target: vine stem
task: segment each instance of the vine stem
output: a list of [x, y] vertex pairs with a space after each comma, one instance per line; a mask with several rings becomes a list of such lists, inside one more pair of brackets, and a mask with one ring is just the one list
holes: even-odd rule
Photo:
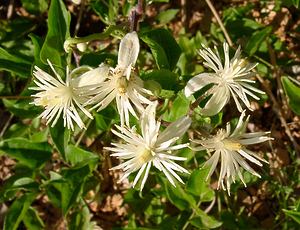
[[231, 48], [233, 45], [233, 43], [224, 25], [217, 12], [215, 8], [211, 2], [210, 0], [205, 0], [210, 9], [217, 21], [221, 29], [222, 30], [229, 45]]
[[270, 87], [268, 83], [262, 79], [258, 74], [256, 77], [260, 82], [264, 88], [266, 92], [270, 98], [273, 104], [272, 108], [275, 113], [276, 114], [285, 130], [285, 132], [292, 143], [295, 150], [299, 155], [300, 152], [300, 147], [297, 143], [292, 135], [292, 134], [283, 115], [281, 108], [278, 103], [277, 100], [272, 92]]
[[113, 25], [108, 27], [104, 32], [100, 33], [96, 33], [83, 37], [71, 37], [66, 40], [64, 44], [64, 47], [65, 51], [69, 53], [74, 46], [79, 43], [83, 43], [92, 41], [97, 40], [102, 40], [107, 38], [114, 32], [118, 32], [122, 34], [124, 34], [124, 30], [122, 28], [122, 24], [120, 25]]
[[139, 22], [143, 15], [144, 11], [144, 4], [143, 0], [138, 0], [138, 2], [136, 6], [132, 11], [129, 18], [130, 23], [130, 27], [131, 31], [136, 31], [138, 30], [138, 26]]
[[75, 144], [76, 147], [79, 145], [85, 134], [92, 121], [91, 119], [90, 119], [87, 124], [86, 127], [87, 128], [83, 130], [80, 135]]
[[80, 5], [80, 7], [77, 20], [76, 24], [75, 29], [74, 35], [76, 36], [80, 28], [81, 21], [83, 14], [85, 6], [85, 0], [81, 0]]
[[6, 131], [10, 123], [14, 116], [12, 113], [3, 127], [0, 133], [0, 138], [2, 138]]
[[183, 230], [187, 229], [187, 228], [189, 224], [189, 220], [191, 220], [194, 216], [196, 212], [196, 210], [195, 209], [199, 207], [201, 203], [201, 199], [197, 204], [195, 208], [193, 208], [193, 210], [190, 216], [185, 224], [182, 229]]

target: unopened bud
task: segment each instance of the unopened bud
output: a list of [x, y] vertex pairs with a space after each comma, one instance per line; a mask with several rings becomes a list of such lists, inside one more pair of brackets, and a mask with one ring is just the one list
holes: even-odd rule
[[87, 48], [87, 43], [83, 42], [84, 43], [79, 43], [76, 45], [78, 50], [81, 52], [85, 52]]
[[79, 5], [81, 2], [81, 0], [72, 0], [73, 3], [77, 5]]

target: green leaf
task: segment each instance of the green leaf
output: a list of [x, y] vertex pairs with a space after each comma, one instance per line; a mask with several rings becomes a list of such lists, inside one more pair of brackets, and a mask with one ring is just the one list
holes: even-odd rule
[[67, 229], [74, 230], [94, 230], [94, 223], [91, 222], [91, 218], [92, 216], [90, 212], [89, 213], [89, 208], [86, 206], [85, 206], [80, 210], [78, 211], [73, 213], [71, 217], [71, 220], [69, 224], [69, 228]]
[[0, 153], [3, 152], [11, 157], [16, 159], [21, 163], [33, 169], [41, 167], [43, 164], [51, 158], [51, 149], [48, 143], [36, 143], [24, 138], [11, 138], [0, 142]]
[[283, 209], [282, 211], [284, 212], [286, 216], [290, 217], [299, 224], [300, 224], [300, 213], [299, 211], [289, 210]]
[[70, 36], [69, 32], [70, 18], [70, 14], [67, 10], [62, 0], [52, 0], [50, 6], [48, 13], [48, 31], [46, 36], [45, 41], [42, 47], [40, 55], [42, 62], [46, 64], [48, 59], [55, 65], [62, 67], [63, 65], [62, 57], [65, 55], [63, 45], [66, 39]]
[[23, 219], [28, 209], [35, 198], [36, 196], [37, 195], [32, 193], [28, 193], [26, 194], [25, 194], [21, 197], [15, 200], [11, 206], [10, 207], [7, 213], [4, 221], [4, 225], [3, 230], [16, 230]]
[[297, 114], [300, 115], [300, 87], [295, 85], [288, 77], [282, 77], [281, 79], [283, 86], [285, 92], [288, 98], [289, 105], [292, 110]]
[[14, 182], [10, 188], [11, 189], [18, 189], [20, 188], [33, 190], [31, 189], [38, 189], [39, 184], [32, 179], [33, 178], [28, 177], [25, 177], [21, 178], [15, 181]]
[[129, 189], [125, 195], [124, 198], [124, 202], [130, 205], [132, 209], [138, 211], [136, 212], [144, 213], [145, 211], [149, 206], [153, 197], [153, 195], [149, 193], [148, 193], [142, 197], [140, 195], [139, 191], [138, 191], [135, 189]]
[[48, 7], [47, 1], [45, 0], [21, 0], [22, 4], [22, 5], [29, 13], [36, 14], [42, 13], [46, 11]]
[[11, 100], [3, 99], [3, 103], [8, 110], [9, 111], [16, 116], [22, 118], [33, 118], [37, 116], [37, 114], [39, 114], [41, 110], [40, 108], [35, 106], [32, 104], [29, 103], [33, 101], [29, 99], [17, 100]]
[[26, 213], [23, 219], [23, 221], [27, 229], [34, 230], [41, 230], [45, 229], [45, 226], [42, 220], [39, 216], [37, 210], [30, 206]]
[[174, 73], [167, 69], [162, 69], [158, 70], [153, 70], [146, 73], [141, 77], [145, 80], [153, 80], [159, 83], [163, 89], [170, 90], [174, 90], [178, 89], [177, 85], [178, 75]]
[[66, 159], [66, 150], [70, 137], [70, 130], [64, 127], [63, 124], [63, 120], [64, 119], [60, 118], [54, 127], [51, 127], [49, 128], [51, 137], [54, 144], [56, 148], [63, 158], [64, 159]]
[[165, 24], [169, 22], [174, 19], [179, 11], [179, 9], [168, 9], [170, 10], [163, 11], [158, 14], [156, 18], [157, 18], [157, 19], [160, 23], [161, 24]]
[[180, 92], [174, 101], [172, 105], [173, 106], [170, 106], [169, 110], [164, 113], [163, 116], [163, 120], [168, 121], [166, 122], [171, 122], [175, 121], [181, 117], [187, 114], [187, 113], [189, 109], [190, 102], [189, 101], [184, 95], [182, 92]]
[[259, 31], [254, 32], [252, 36], [250, 38], [245, 48], [245, 52], [247, 53], [251, 56], [258, 50], [260, 46], [266, 39], [270, 34], [272, 31], [272, 27], [270, 26], [267, 27]]
[[194, 170], [189, 179], [186, 185], [186, 190], [193, 194], [193, 195], [200, 196], [200, 200], [203, 202], [206, 201], [210, 201], [214, 199], [214, 192], [209, 186], [208, 180], [207, 182], [206, 179], [209, 169], [209, 167], [207, 167], [203, 169], [198, 169]]
[[194, 207], [196, 206], [196, 202], [193, 196], [185, 191], [176, 181], [176, 187], [173, 186], [167, 179], [163, 178], [160, 179], [162, 180], [165, 189], [168, 200], [180, 210], [183, 211], [183, 210], [187, 210], [192, 207]]
[[292, 0], [292, 2], [296, 8], [299, 8], [300, 0]]
[[19, 170], [15, 170], [15, 174], [5, 181], [4, 185], [1, 187], [0, 192], [0, 202], [3, 202], [15, 196], [18, 191], [28, 191], [32, 192], [39, 191], [39, 184], [36, 182], [31, 178], [25, 176], [29, 176], [31, 175], [26, 175], [23, 171], [21, 175], [18, 171]]
[[201, 210], [198, 210], [197, 212], [198, 216], [200, 211], [201, 212], [200, 216], [199, 217], [195, 217], [193, 218], [188, 222], [192, 223], [190, 224], [200, 229], [212, 229], [220, 227], [222, 224], [222, 222], [218, 221], [212, 217], [211, 217]]
[[31, 39], [34, 46], [34, 61], [35, 65], [39, 66], [40, 68], [44, 68], [46, 67], [40, 59], [40, 54], [43, 43], [42, 39], [38, 36], [34, 34], [29, 34], [29, 36]]
[[98, 0], [96, 0], [91, 2], [91, 5], [93, 9], [98, 15], [100, 17], [101, 21], [108, 25], [111, 25], [115, 24], [116, 19], [118, 15], [119, 6], [118, 1], [119, 0], [107, 0], [104, 5], [103, 2]]
[[83, 54], [80, 60], [80, 65], [86, 65], [94, 67], [98, 67], [100, 63], [102, 63], [108, 60], [109, 60], [112, 62], [110, 63], [113, 67], [117, 62], [117, 56], [113, 54], [109, 53], [97, 52], [95, 53], [91, 53]]
[[69, 209], [79, 201], [79, 197], [82, 195], [84, 183], [91, 174], [91, 173], [97, 165], [99, 159], [90, 159], [73, 168], [62, 170], [62, 175], [56, 174], [58, 173], [51, 172], [51, 177], [50, 181], [46, 182], [45, 186], [46, 188], [46, 192], [53, 204], [60, 208], [63, 214], [66, 215]]
[[4, 49], [0, 47], [0, 70], [5, 70], [11, 72], [20, 76], [21, 77], [28, 78], [31, 74], [31, 64], [30, 60], [27, 60], [21, 57], [10, 53]]
[[99, 160], [98, 159], [100, 158], [95, 154], [93, 153], [82, 149], [73, 145], [68, 145], [66, 149], [66, 159], [73, 165], [75, 165], [79, 163], [85, 162], [91, 159]]
[[175, 39], [174, 39], [172, 35], [168, 30], [159, 28], [161, 29], [157, 29], [146, 32], [141, 35], [141, 39], [148, 45], [151, 50], [153, 56], [159, 69], [168, 69], [173, 70], [175, 67], [181, 53], [181, 50]]

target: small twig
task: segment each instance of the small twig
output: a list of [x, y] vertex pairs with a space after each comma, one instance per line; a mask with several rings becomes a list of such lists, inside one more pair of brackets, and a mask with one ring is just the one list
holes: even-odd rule
[[14, 0], [10, 0], [7, 11], [7, 19], [10, 19], [11, 18], [13, 14], [14, 4]]
[[191, 116], [193, 112], [198, 106], [200, 102], [204, 99], [204, 95], [202, 95], [198, 97], [195, 102], [193, 102], [190, 106], [188, 113], [189, 116]]
[[272, 64], [271, 64], [265, 60], [256, 55], [253, 55], [253, 57], [259, 61], [267, 66], [271, 69], [273, 69], [274, 68]]
[[33, 97], [29, 96], [0, 96], [0, 99], [10, 99], [14, 100], [21, 99], [30, 99]]
[[130, 22], [130, 27], [131, 31], [137, 31], [138, 29], [138, 24], [140, 20], [141, 19], [144, 12], [144, 5], [143, 0], [138, 0], [138, 4], [136, 6], [131, 12], [129, 20]]
[[226, 39], [230, 47], [234, 46], [233, 45], [233, 43], [224, 25], [217, 12], [215, 8], [211, 2], [210, 0], [205, 0], [207, 4], [212, 12], [218, 23], [225, 36]]
[[188, 27], [187, 14], [187, 1], [185, 0], [181, 0], [181, 20], [182, 24], [184, 27], [187, 32]]
[[281, 82], [281, 78], [282, 72], [280, 68], [278, 67], [276, 58], [276, 54], [274, 50], [271, 45], [267, 41], [269, 54], [271, 62], [271, 63], [273, 67], [274, 76], [275, 76], [279, 93], [281, 100], [283, 104], [282, 108], [286, 109], [288, 108], [287, 103], [287, 102], [282, 86]]
[[268, 82], [264, 81], [258, 74], [257, 77], [258, 81], [259, 80], [263, 87], [266, 92], [270, 98], [273, 104], [273, 106], [272, 108], [275, 113], [278, 117], [282, 125], [285, 129], [285, 132], [289, 138], [292, 143], [294, 148], [297, 153], [300, 153], [300, 147], [295, 140], [283, 116], [281, 108], [278, 103], [277, 100], [273, 94], [270, 87]]
[[[182, 230], [184, 230], [188, 227], [190, 219], [191, 220], [194, 216], [196, 212], [194, 207], [192, 213], [188, 219], [188, 220], [182, 228]], [[201, 203], [201, 200], [197, 203], [196, 207], [197, 209], [200, 205]]]
[[208, 214], [210, 212], [214, 205], [216, 201], [216, 196], [215, 196], [210, 204], [205, 210], [204, 212]]
[[79, 12], [75, 28], [74, 35], [75, 36], [76, 36], [80, 28], [81, 21], [83, 14], [85, 6], [85, 0], [81, 0]]
[[79, 145], [85, 134], [92, 121], [91, 118], [86, 125], [86, 129], [83, 130], [80, 135], [75, 144], [76, 147]]
[[0, 138], [2, 138], [5, 133], [7, 129], [10, 124], [11, 120], [12, 120], [14, 115], [12, 113], [10, 116], [3, 127], [0, 133]]

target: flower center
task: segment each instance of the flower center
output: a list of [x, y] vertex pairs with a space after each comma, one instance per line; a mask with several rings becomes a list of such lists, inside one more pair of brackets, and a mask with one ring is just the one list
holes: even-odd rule
[[117, 83], [117, 88], [120, 94], [122, 94], [122, 95], [126, 93], [127, 88], [128, 84], [128, 82], [125, 76], [122, 76], [118, 78]]
[[40, 98], [39, 103], [40, 105], [44, 107], [49, 106], [51, 107], [56, 106], [61, 106], [69, 102], [69, 100], [73, 98], [73, 92], [71, 87], [66, 86], [62, 86], [62, 87], [51, 89], [45, 92], [45, 94]]
[[243, 146], [239, 143], [235, 141], [228, 139], [226, 139], [222, 141], [225, 148], [229, 150], [236, 151], [240, 150], [242, 147]]
[[228, 135], [224, 129], [222, 129], [218, 131], [217, 135], [213, 144], [216, 149], [224, 149], [224, 148], [229, 150], [236, 151], [241, 149], [242, 147], [242, 145], [238, 142], [233, 139], [228, 138]]
[[145, 148], [143, 148], [139, 153], [138, 158], [137, 156], [138, 160], [137, 158], [138, 161], [141, 165], [150, 161], [154, 156], [154, 152], [151, 151], [151, 149]]

